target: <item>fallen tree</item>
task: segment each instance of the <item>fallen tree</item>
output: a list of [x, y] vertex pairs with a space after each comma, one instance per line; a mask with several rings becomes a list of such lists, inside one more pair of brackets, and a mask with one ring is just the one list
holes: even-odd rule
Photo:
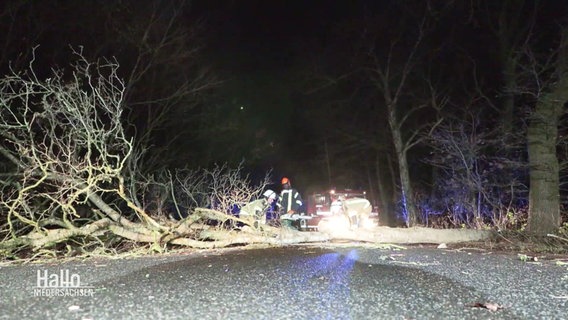
[[136, 162], [142, 158], [133, 141], [125, 132], [122, 119], [124, 84], [117, 75], [118, 64], [112, 61], [88, 62], [80, 52], [75, 52], [77, 60], [70, 72], [54, 71], [50, 78], [41, 79], [33, 70], [33, 60], [27, 72], [14, 72], [0, 80], [0, 135], [2, 139], [0, 151], [5, 169], [0, 181], [0, 253], [9, 257], [26, 250], [57, 250], [57, 245], [75, 243], [83, 247], [106, 246], [126, 241], [150, 245], [155, 247], [178, 246], [197, 248], [214, 248], [256, 243], [279, 245], [306, 242], [317, 242], [339, 239], [379, 242], [389, 240], [378, 233], [363, 231], [300, 232], [264, 225], [259, 226], [247, 219], [242, 219], [232, 214], [234, 206], [241, 206], [260, 196], [269, 182], [269, 174], [257, 185], [252, 185], [248, 178], [241, 176], [240, 168], [232, 169], [222, 166], [211, 169], [166, 171], [143, 177], [136, 169]]
[[[6, 172], [1, 177], [0, 219], [1, 251], [7, 255], [25, 248], [39, 249], [53, 247], [57, 244], [80, 238], [82, 242], [97, 242], [104, 245], [106, 240], [118, 237], [141, 243], [173, 244], [197, 247], [225, 246], [234, 243], [244, 243], [255, 237], [274, 237], [275, 230], [257, 230], [251, 227], [241, 229], [236, 240], [227, 225], [241, 224], [245, 226], [249, 223], [227, 213], [228, 203], [239, 204], [259, 195], [265, 184], [255, 187], [250, 186], [247, 179], [238, 179], [239, 170], [212, 169], [203, 175], [211, 178], [207, 185], [197, 176], [181, 171], [169, 176], [170, 180], [152, 184], [146, 180], [139, 189], [131, 188], [137, 184], [130, 166], [133, 155], [137, 154], [132, 139], [125, 134], [122, 115], [125, 85], [117, 75], [118, 64], [112, 61], [89, 62], [84, 59], [81, 52], [75, 52], [77, 59], [70, 73], [57, 70], [48, 78], [41, 79], [33, 69], [33, 61], [25, 72], [13, 72], [0, 80], [0, 99], [2, 103], [0, 113], [0, 152]], [[148, 202], [140, 201], [136, 192], [147, 193], [150, 187], [170, 186], [171, 196], [178, 201], [193, 199], [193, 203], [185, 201], [185, 207], [176, 202], [174, 206], [179, 214], [183, 210], [184, 218], [179, 221], [166, 218], [164, 212], [145, 206]], [[228, 232], [211, 233], [212, 229]], [[204, 197], [204, 189], [208, 189], [209, 195]], [[216, 209], [202, 209], [201, 205]]]
[[377, 243], [410, 244], [428, 244], [457, 243], [479, 241], [489, 240], [495, 233], [489, 230], [463, 229], [438, 229], [421, 227], [403, 228], [377, 227], [369, 229], [332, 229], [324, 225], [319, 228], [332, 239]]

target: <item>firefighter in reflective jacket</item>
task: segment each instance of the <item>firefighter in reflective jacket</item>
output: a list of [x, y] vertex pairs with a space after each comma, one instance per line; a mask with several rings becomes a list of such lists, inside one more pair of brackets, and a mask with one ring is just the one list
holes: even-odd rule
[[266, 214], [269, 209], [272, 205], [277, 196], [275, 192], [271, 190], [266, 190], [263, 194], [262, 198], [251, 202], [241, 208], [239, 215], [242, 219], [247, 220], [256, 227], [258, 228], [259, 224], [266, 225]]
[[282, 186], [282, 189], [278, 204], [281, 212], [286, 215], [289, 216], [300, 213], [300, 210], [303, 204], [302, 198], [297, 190], [291, 187], [290, 181], [287, 177], [283, 177], [281, 182]]

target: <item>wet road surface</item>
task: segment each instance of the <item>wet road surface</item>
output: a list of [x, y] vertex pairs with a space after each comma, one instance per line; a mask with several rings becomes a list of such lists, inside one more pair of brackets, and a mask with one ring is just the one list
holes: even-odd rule
[[[218, 251], [120, 260], [93, 260], [44, 265], [0, 266], [0, 319], [491, 319], [568, 319], [568, 266], [549, 261], [526, 262], [513, 255], [502, 255], [485, 252], [472, 252], [416, 247], [398, 250], [343, 245], [339, 247], [325, 246], [293, 246], [281, 248]], [[497, 311], [472, 306], [477, 303], [501, 306]]]

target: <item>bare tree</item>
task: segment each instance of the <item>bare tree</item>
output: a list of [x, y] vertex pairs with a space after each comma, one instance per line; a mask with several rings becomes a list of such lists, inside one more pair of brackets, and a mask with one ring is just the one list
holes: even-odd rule
[[[117, 58], [125, 72], [125, 108], [129, 120], [135, 130], [136, 143], [143, 148], [152, 147], [153, 153], [146, 152], [140, 159], [146, 162], [139, 165], [140, 169], [158, 168], [168, 162], [165, 153], [170, 152], [172, 145], [183, 145], [193, 133], [189, 128], [198, 128], [195, 124], [200, 112], [199, 107], [212, 88], [218, 87], [221, 83], [209, 67], [209, 62], [203, 59], [203, 43], [201, 36], [205, 28], [205, 22], [189, 15], [190, 11], [189, 6], [185, 0], [176, 0], [165, 3], [161, 1], [149, 1], [141, 3], [137, 1], [129, 1], [111, 4], [107, 7], [108, 17], [109, 33], [114, 35], [114, 42], [104, 45], [118, 48]], [[155, 157], [157, 147], [160, 151], [161, 157]]]
[[[503, 133], [507, 135], [514, 134], [513, 130], [516, 119], [514, 115], [518, 107], [516, 100], [518, 96], [515, 89], [518, 85], [518, 65], [521, 59], [522, 51], [518, 49], [523, 47], [535, 23], [535, 17], [538, 10], [538, 5], [528, 10], [525, 8], [530, 5], [525, 1], [513, 1], [507, 0], [496, 3], [489, 1], [480, 1], [485, 7], [483, 11], [485, 16], [489, 17], [489, 26], [496, 37], [498, 42], [498, 55], [502, 66], [503, 86], [500, 94], [502, 98], [502, 107], [500, 108], [502, 117], [502, 124]], [[497, 8], [490, 8], [494, 4]]]
[[[410, 78], [415, 71], [420, 47], [424, 38], [427, 17], [426, 14], [418, 27], [417, 34], [411, 45], [410, 50], [404, 59], [396, 61], [395, 55], [399, 55], [398, 47], [401, 39], [392, 40], [385, 60], [381, 62], [380, 55], [375, 49], [378, 44], [372, 46], [369, 55], [371, 62], [368, 70], [372, 82], [381, 95], [387, 110], [387, 116], [397, 160], [402, 202], [406, 223], [409, 227], [416, 224], [418, 216], [410, 174], [407, 155], [410, 149], [422, 141], [421, 130], [416, 130], [407, 137], [403, 136], [406, 123], [412, 115], [424, 108], [431, 107], [438, 110], [442, 107], [443, 103], [433, 87], [429, 86], [431, 97], [424, 103], [417, 103], [403, 112], [403, 108], [409, 103], [403, 101], [405, 90], [409, 90]], [[434, 123], [428, 123], [424, 126], [432, 128], [439, 124], [441, 119]]]
[[[510, 227], [519, 227], [516, 223], [527, 217], [522, 216], [525, 208], [521, 206], [519, 201], [526, 193], [522, 178], [514, 178], [511, 172], [524, 172], [524, 163], [512, 161], [501, 153], [504, 149], [511, 150], [513, 146], [509, 145], [510, 140], [504, 140], [500, 129], [490, 129], [482, 125], [483, 119], [480, 111], [474, 111], [471, 105], [461, 105], [453, 110], [467, 109], [467, 111], [448, 118], [430, 134], [427, 141], [432, 149], [428, 162], [435, 168], [437, 173], [433, 182], [434, 190], [428, 202], [422, 204], [424, 215], [449, 215], [450, 221], [455, 225], [465, 224], [478, 228], [484, 227], [490, 223], [502, 229]], [[482, 99], [474, 99], [474, 101], [485, 101]], [[519, 137], [519, 142], [525, 137]]]
[[[215, 199], [210, 203], [198, 202], [189, 210], [187, 218], [180, 221], [169, 220], [163, 215], [150, 214], [132, 198], [126, 189], [128, 159], [134, 155], [134, 142], [125, 134], [122, 119], [125, 84], [117, 75], [118, 65], [115, 61], [88, 62], [79, 51], [75, 51], [77, 61], [69, 72], [57, 71], [49, 78], [41, 79], [34, 70], [33, 59], [27, 72], [15, 72], [0, 80], [0, 99], [2, 103], [0, 122], [0, 134], [3, 138], [0, 154], [12, 164], [3, 176], [0, 203], [1, 212], [0, 233], [3, 239], [0, 249], [11, 252], [23, 247], [42, 248], [74, 238], [105, 244], [101, 237], [116, 236], [138, 242], [158, 245], [175, 244], [199, 247], [209, 247], [252, 242], [277, 242], [275, 230], [266, 226], [262, 235], [252, 228], [235, 236], [225, 230], [208, 228], [207, 221], [239, 221], [245, 224], [249, 223], [220, 210], [213, 204], [224, 204], [223, 210], [232, 203], [238, 203], [259, 195], [267, 180], [258, 187], [249, 186], [249, 181], [239, 176], [240, 172], [220, 169], [206, 172], [208, 182], [204, 191]], [[175, 181], [182, 182], [175, 185], [171, 176], [167, 189], [173, 196], [176, 187], [192, 185], [178, 174]], [[84, 214], [79, 208], [85, 206], [92, 208], [92, 212]], [[195, 197], [194, 190], [185, 190]]]
[[[72, 75], [73, 81], [65, 82], [63, 72], [56, 72], [51, 78], [44, 80], [39, 79], [33, 69], [33, 60], [27, 73], [15, 73], [1, 80], [0, 92], [2, 96], [3, 105], [0, 129], [5, 141], [0, 151], [15, 167], [8, 193], [4, 193], [2, 204], [7, 215], [8, 233], [4, 236], [15, 236], [18, 229], [13, 228], [15, 223], [23, 223], [37, 230], [43, 225], [53, 223], [59, 218], [52, 212], [61, 210], [61, 220], [55, 223], [79, 232], [70, 219], [77, 215], [75, 204], [90, 200], [114, 221], [120, 221], [120, 215], [100, 198], [100, 193], [111, 192], [123, 196], [121, 185], [123, 179], [121, 175], [125, 162], [132, 151], [132, 142], [124, 133], [121, 121], [123, 92], [124, 85], [116, 75], [117, 65], [111, 61], [94, 65], [81, 58], [81, 52], [75, 52], [79, 57]], [[42, 204], [43, 210], [38, 212], [37, 207]]]
[[[560, 223], [560, 179], [559, 174], [562, 168], [559, 164], [557, 150], [562, 150], [562, 139], [558, 139], [558, 130], [567, 96], [566, 73], [568, 69], [566, 62], [566, 28], [562, 27], [558, 50], [552, 49], [546, 53], [539, 50], [536, 43], [558, 31], [539, 32], [544, 26], [537, 26], [537, 12], [545, 7], [545, 3], [535, 3], [523, 1], [502, 1], [498, 3], [489, 1], [478, 1], [484, 12], [483, 17], [489, 17], [489, 26], [497, 39], [499, 59], [502, 65], [503, 87], [500, 94], [501, 104], [495, 109], [501, 112], [504, 138], [515, 134], [515, 114], [529, 115], [525, 118], [518, 118], [517, 127], [523, 121], [528, 120], [528, 129], [526, 133], [526, 140], [528, 151], [529, 185], [529, 213], [528, 230], [540, 234], [545, 234], [556, 230]], [[544, 42], [549, 43], [556, 40], [548, 38]], [[486, 99], [491, 104], [493, 99]]]
[[[186, 1], [176, 0], [165, 3], [160, 1], [127, 1], [108, 4], [103, 6], [107, 16], [107, 33], [113, 37], [108, 37], [106, 41], [96, 46], [99, 52], [104, 52], [113, 47], [112, 53], [120, 63], [125, 84], [124, 95], [124, 113], [129, 125], [126, 129], [129, 135], [133, 137], [135, 146], [132, 157], [129, 157], [126, 168], [129, 172], [125, 181], [127, 193], [137, 206], [143, 206], [141, 197], [147, 193], [146, 187], [156, 185], [152, 178], [165, 172], [167, 167], [186, 166], [185, 161], [191, 161], [190, 156], [198, 152], [188, 141], [199, 131], [198, 120], [202, 113], [200, 107], [206, 97], [220, 82], [202, 58], [203, 43], [201, 36], [205, 26], [204, 22], [189, 15], [191, 11]], [[186, 22], [191, 17], [191, 22]]]
[[[444, 105], [445, 99], [431, 79], [427, 66], [431, 63], [428, 50], [435, 51], [439, 48], [430, 48], [426, 38], [434, 28], [430, 3], [392, 4], [390, 8], [399, 15], [365, 17], [363, 22], [359, 21], [346, 23], [343, 29], [352, 31], [349, 35], [350, 39], [356, 38], [353, 44], [346, 49], [344, 44], [331, 48], [335, 55], [330, 60], [332, 64], [323, 68], [316, 66], [310, 80], [311, 87], [307, 92], [311, 94], [323, 92], [326, 106], [334, 104], [333, 110], [341, 110], [342, 128], [331, 127], [324, 131], [327, 135], [319, 145], [324, 146], [322, 167], [326, 166], [329, 177], [338, 161], [333, 158], [335, 150], [350, 150], [339, 153], [343, 159], [349, 154], [368, 161], [367, 170], [375, 172], [372, 179], [378, 188], [382, 212], [389, 218], [395, 214], [388, 203], [402, 203], [403, 219], [408, 226], [416, 224], [418, 215], [416, 208], [408, 157], [409, 151], [423, 141], [425, 132], [440, 124], [436, 114]], [[333, 115], [331, 108], [322, 112], [326, 118]], [[348, 168], [352, 161], [347, 160], [348, 164], [340, 169]], [[335, 92], [331, 93], [325, 89], [333, 87]], [[346, 119], [355, 119], [352, 123], [346, 124]], [[321, 70], [331, 69], [324, 75]], [[327, 121], [331, 124], [337, 121]]]

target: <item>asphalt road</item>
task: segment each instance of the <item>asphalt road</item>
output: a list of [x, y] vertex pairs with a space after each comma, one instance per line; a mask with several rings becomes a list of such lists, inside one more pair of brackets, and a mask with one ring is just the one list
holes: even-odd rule
[[[220, 251], [118, 260], [92, 260], [77, 262], [0, 267], [0, 319], [568, 319], [568, 267], [549, 260], [533, 262], [522, 261], [515, 255], [502, 255], [493, 253], [457, 251], [415, 247], [404, 250], [390, 250], [367, 247], [292, 246], [287, 248]], [[477, 304], [503, 307], [495, 311], [473, 306]], [[68, 296], [45, 296], [48, 294], [68, 294]]]

